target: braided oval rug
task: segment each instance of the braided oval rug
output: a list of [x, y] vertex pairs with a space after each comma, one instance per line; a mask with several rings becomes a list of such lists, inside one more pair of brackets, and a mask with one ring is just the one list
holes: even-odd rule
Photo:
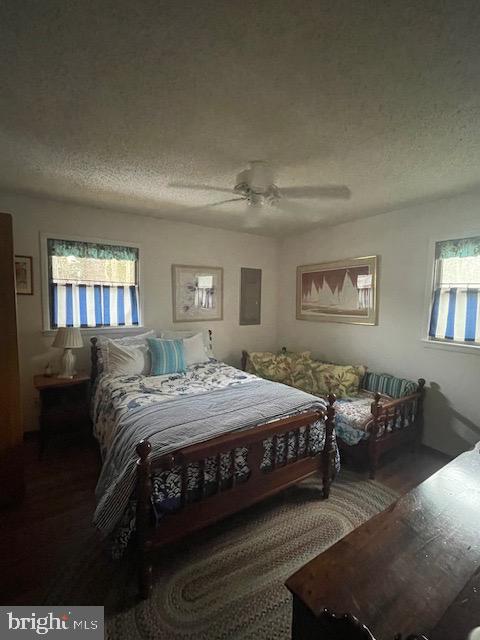
[[290, 638], [291, 612], [291, 597], [284, 585], [286, 578], [308, 561], [397, 499], [397, 494], [377, 482], [365, 480], [350, 472], [342, 472], [333, 485], [330, 498], [325, 502], [321, 499], [319, 478], [311, 478], [277, 496], [227, 519], [168, 549], [159, 556], [154, 575], [155, 584], [151, 598], [143, 603], [135, 599], [135, 576], [130, 562], [116, 563], [107, 559], [101, 545], [95, 541], [68, 562], [62, 575], [58, 576], [47, 598], [47, 604], [64, 605], [105, 604], [106, 616], [106, 638], [110, 640], [130, 639], [168, 640], [265, 639], [286, 640]]

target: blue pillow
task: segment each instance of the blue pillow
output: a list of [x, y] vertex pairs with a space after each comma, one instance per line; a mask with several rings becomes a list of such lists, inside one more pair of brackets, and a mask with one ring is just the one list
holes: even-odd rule
[[186, 370], [184, 348], [182, 340], [170, 340], [154, 338], [148, 338], [147, 341], [151, 355], [151, 370], [150, 375], [154, 376], [175, 373], [184, 373]]

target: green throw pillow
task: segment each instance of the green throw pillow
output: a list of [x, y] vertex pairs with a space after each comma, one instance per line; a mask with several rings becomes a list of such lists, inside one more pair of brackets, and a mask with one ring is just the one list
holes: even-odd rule
[[339, 398], [356, 395], [359, 393], [361, 381], [365, 373], [366, 369], [363, 365], [339, 365], [316, 362], [312, 362], [312, 376], [315, 382], [315, 394], [325, 397], [330, 393], [334, 393]]
[[290, 375], [290, 369], [288, 359], [284, 356], [269, 352], [252, 352], [248, 354], [247, 365], [247, 371], [263, 378], [277, 382], [288, 384], [288, 380]]

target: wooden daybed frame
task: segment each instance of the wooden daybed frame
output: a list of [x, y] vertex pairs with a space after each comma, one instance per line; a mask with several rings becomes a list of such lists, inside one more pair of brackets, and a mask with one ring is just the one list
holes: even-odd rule
[[[151, 445], [146, 439], [136, 445], [137, 459], [136, 553], [140, 596], [144, 599], [149, 597], [152, 587], [153, 552], [157, 549], [224, 518], [279, 492], [318, 472], [322, 475], [324, 499], [328, 498], [335, 470], [334, 460], [335, 442], [333, 435], [335, 396], [330, 395], [326, 411], [314, 410], [288, 418], [277, 420], [255, 428], [228, 433], [205, 442], [192, 445], [168, 454], [154, 461], [150, 459]], [[152, 511], [152, 473], [171, 469], [175, 466], [181, 466], [181, 484], [180, 509], [165, 516], [159, 526], [155, 526]], [[246, 447], [250, 472], [246, 480], [237, 483], [234, 476], [226, 487], [218, 471], [215, 486], [206, 494], [203, 471], [206, 458], [216, 457], [218, 470], [220, 455], [229, 453], [233, 459], [235, 448]], [[264, 452], [263, 441], [272, 437], [275, 451], [277, 438], [288, 432], [295, 432], [296, 455], [282, 464], [276, 464], [274, 455], [272, 467], [265, 471], [260, 468]], [[314, 455], [308, 454], [309, 426], [316, 420], [324, 420], [326, 433], [325, 445], [322, 451]], [[195, 462], [199, 463], [201, 472], [200, 500], [187, 502], [187, 466]], [[98, 373], [98, 355], [97, 338], [91, 338], [92, 384], [96, 380]], [[307, 428], [305, 452], [299, 454], [299, 430], [302, 426]]]
[[[379, 393], [375, 393], [371, 406], [371, 420], [367, 428], [370, 437], [354, 445], [348, 445], [341, 438], [337, 438], [337, 445], [341, 452], [354, 461], [354, 463], [368, 461], [369, 479], [374, 479], [381, 456], [391, 450], [409, 443], [415, 450], [419, 449], [422, 441], [424, 421], [423, 414], [423, 403], [425, 392], [425, 379], [419, 378], [416, 393], [396, 399], [383, 396]], [[249, 355], [247, 351], [242, 351], [241, 367], [244, 372], [247, 368]], [[400, 428], [388, 429], [386, 425], [393, 424], [400, 422]], [[282, 351], [286, 352], [286, 347], [282, 347]]]
[[[377, 469], [381, 456], [385, 453], [406, 444], [410, 444], [414, 450], [418, 450], [422, 441], [424, 420], [423, 415], [423, 405], [425, 380], [420, 377], [416, 393], [396, 399], [387, 399], [379, 393], [375, 393], [371, 408], [372, 419], [366, 430], [371, 434], [368, 439], [362, 440], [355, 445], [349, 445], [340, 438], [336, 441], [341, 452], [355, 461], [361, 461], [368, 460], [369, 475], [370, 479], [375, 479]], [[400, 427], [389, 430], [385, 427], [390, 424], [397, 424], [399, 421]]]

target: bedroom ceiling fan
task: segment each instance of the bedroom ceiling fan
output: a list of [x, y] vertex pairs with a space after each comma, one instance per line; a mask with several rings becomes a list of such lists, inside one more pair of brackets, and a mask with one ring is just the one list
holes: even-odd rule
[[218, 206], [232, 202], [245, 201], [248, 205], [258, 208], [268, 205], [277, 207], [283, 210], [294, 209], [296, 205], [288, 206], [289, 201], [299, 199], [317, 199], [321, 198], [338, 199], [349, 199], [351, 195], [349, 188], [343, 185], [328, 185], [322, 186], [308, 185], [292, 187], [280, 188], [274, 183], [274, 175], [271, 166], [264, 160], [249, 161], [249, 166], [238, 174], [233, 189], [215, 187], [210, 185], [182, 183], [169, 183], [170, 187], [202, 191], [211, 191], [223, 193], [235, 193], [239, 196], [212, 203], [204, 206]]

